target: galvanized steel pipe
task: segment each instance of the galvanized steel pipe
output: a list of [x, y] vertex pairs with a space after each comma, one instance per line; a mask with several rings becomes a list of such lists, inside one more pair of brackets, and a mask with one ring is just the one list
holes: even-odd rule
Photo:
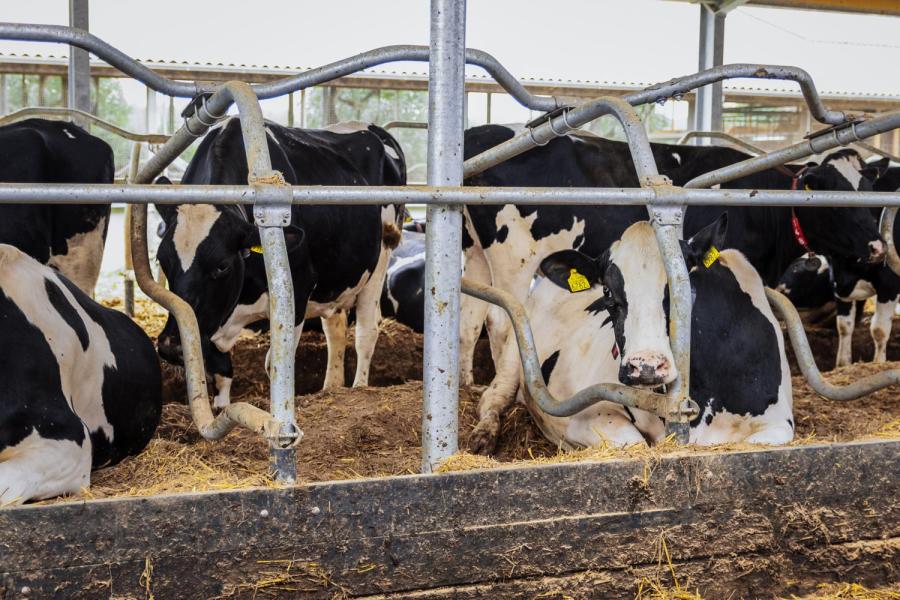
[[[428, 207], [426, 215], [426, 242], [423, 369], [424, 398], [422, 428], [422, 472], [432, 472], [443, 460], [456, 452], [458, 447], [459, 328], [462, 231], [462, 206], [434, 204]], [[464, 112], [464, 62], [466, 0], [431, 0], [431, 12], [428, 138], [427, 159], [428, 183], [432, 185], [462, 186]]]
[[[824, 105], [808, 72], [796, 67], [742, 64], [731, 64], [717, 67], [655, 85], [640, 91], [625, 95], [621, 98], [633, 106], [679, 98], [688, 91], [727, 79], [740, 78], [789, 80], [798, 82], [812, 116], [818, 121], [829, 124], [840, 124], [846, 120], [845, 112], [828, 110]], [[608, 114], [605, 100], [594, 102], [587, 102], [549, 120], [534, 128], [516, 135], [511, 139], [467, 160], [465, 164], [465, 176], [470, 177], [550, 140], [574, 130], [599, 117]]]
[[129, 131], [117, 126], [90, 113], [72, 108], [46, 107], [26, 107], [8, 114], [0, 118], [0, 126], [32, 118], [40, 118], [60, 120], [73, 120], [76, 116], [79, 120], [89, 122], [89, 123], [125, 139], [137, 142], [145, 142], [151, 144], [164, 144], [170, 137], [162, 134], [145, 134]]
[[885, 261], [887, 265], [895, 274], [900, 275], [900, 260], [894, 240], [894, 227], [899, 207], [895, 206], [886, 206], [882, 212], [879, 225], [881, 235], [886, 245]]
[[[175, 81], [158, 74], [94, 35], [82, 30], [63, 26], [36, 24], [0, 23], [0, 39], [57, 43], [64, 43], [87, 50], [127, 75], [143, 83], [155, 91], [171, 96], [191, 98], [201, 93], [218, 91], [220, 85]], [[427, 46], [405, 45], [393, 45], [374, 49], [295, 75], [286, 77], [273, 82], [251, 86], [257, 98], [266, 99], [281, 96], [336, 79], [369, 68], [392, 62], [425, 62], [429, 60], [430, 51]], [[556, 98], [531, 95], [524, 87], [497, 59], [485, 52], [469, 48], [465, 53], [465, 61], [469, 64], [481, 67], [508, 93], [524, 106], [537, 111], [552, 111], [560, 105]]]
[[[541, 370], [529, 318], [524, 307], [508, 292], [464, 278], [462, 278], [462, 292], [503, 308], [511, 321], [516, 338], [524, 375], [524, 381], [529, 393], [543, 413], [557, 417], [565, 417], [572, 416], [601, 401], [607, 401], [652, 412], [663, 418], [668, 417], [667, 396], [647, 390], [613, 383], [595, 384], [580, 391], [568, 399], [558, 401], [547, 389]], [[693, 415], [697, 414], [695, 404]]]
[[783, 294], [766, 287], [766, 295], [777, 316], [785, 322], [797, 362], [800, 369], [812, 389], [817, 393], [830, 400], [841, 401], [853, 400], [889, 386], [900, 383], [900, 370], [892, 369], [876, 373], [846, 386], [834, 385], [825, 381], [815, 363], [815, 359], [810, 347], [799, 315], [789, 300]]
[[704, 188], [723, 183], [792, 161], [801, 159], [814, 154], [818, 154], [900, 127], [900, 110], [880, 114], [872, 118], [840, 128], [828, 130], [814, 134], [811, 138], [790, 146], [721, 168], [697, 177], [685, 184], [685, 188]]

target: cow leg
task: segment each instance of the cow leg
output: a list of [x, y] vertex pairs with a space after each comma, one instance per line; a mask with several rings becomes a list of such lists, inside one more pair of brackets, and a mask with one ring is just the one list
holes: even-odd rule
[[356, 307], [355, 347], [357, 356], [357, 364], [353, 387], [368, 386], [369, 373], [372, 359], [379, 334], [380, 316], [380, 301], [391, 251], [383, 249], [375, 270], [357, 298]]
[[345, 387], [344, 369], [346, 345], [347, 341], [347, 313], [341, 309], [328, 316], [322, 318], [322, 325], [326, 338], [328, 355], [325, 378], [323, 386], [323, 390], [331, 390]]
[[880, 363], [886, 361], [886, 350], [892, 327], [892, 318], [898, 302], [896, 297], [885, 302], [877, 302], [874, 314], [871, 321], [870, 331], [874, 342], [874, 351], [873, 362]]
[[233, 367], [229, 353], [221, 352], [216, 348], [212, 348], [208, 351], [207, 368], [212, 375], [216, 393], [213, 404], [213, 408], [224, 408], [230, 404], [230, 393], [233, 380]]
[[[474, 358], [475, 348], [483, 327], [490, 304], [466, 294], [462, 294], [460, 301], [460, 384], [464, 386], [474, 385]], [[474, 245], [464, 251], [464, 257], [463, 276], [474, 281], [488, 285], [492, 284], [490, 270], [484, 252], [480, 246]]]
[[839, 300], [837, 302], [837, 313], [836, 322], [838, 333], [838, 347], [836, 361], [836, 367], [846, 366], [852, 363], [852, 338], [855, 324], [856, 306], [854, 302], [846, 302]]
[[468, 445], [470, 452], [481, 454], [491, 454], [495, 448], [499, 431], [500, 417], [514, 400], [519, 386], [519, 359], [516, 346], [512, 344], [503, 347], [501, 356], [495, 359], [495, 364], [497, 368], [497, 375], [483, 394], [479, 403], [479, 420], [470, 435]]
[[[50, 439], [42, 437], [35, 431], [16, 445], [0, 450], [0, 506], [11, 504], [21, 504], [30, 499], [41, 499], [68, 493], [75, 493], [90, 486], [91, 456], [91, 441], [86, 427], [79, 421], [85, 436], [81, 445], [70, 439]], [[78, 418], [71, 412], [72, 419]]]

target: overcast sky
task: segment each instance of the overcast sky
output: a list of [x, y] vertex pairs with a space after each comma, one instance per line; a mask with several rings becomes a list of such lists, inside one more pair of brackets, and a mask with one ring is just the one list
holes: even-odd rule
[[[91, 31], [136, 58], [311, 67], [381, 45], [428, 42], [428, 2], [424, 0], [255, 0], [251, 1], [91, 0]], [[577, 80], [652, 83], [697, 70], [697, 40], [700, 10], [696, 5], [658, 0], [570, 0], [550, 3], [527, 0], [468, 0], [467, 46], [491, 52], [518, 77]], [[810, 71], [821, 90], [900, 94], [900, 18], [741, 7], [727, 17], [725, 62], [753, 62], [798, 65]], [[4, 0], [0, 6], [1, 20], [61, 24], [67, 23], [67, 0]], [[66, 47], [0, 42], [0, 51], [65, 54]], [[424, 65], [400, 65], [388, 69], [424, 72]]]

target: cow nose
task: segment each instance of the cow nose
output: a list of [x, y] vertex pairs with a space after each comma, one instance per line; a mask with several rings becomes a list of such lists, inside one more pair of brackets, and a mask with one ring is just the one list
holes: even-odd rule
[[632, 355], [624, 361], [620, 373], [620, 381], [627, 385], [647, 385], [654, 386], [669, 383], [674, 380], [674, 371], [668, 358], [663, 354], [656, 352], [640, 352]]
[[159, 354], [162, 359], [169, 363], [179, 365], [183, 364], [182, 350], [179, 341], [173, 336], [169, 335], [159, 336], [157, 345]]
[[868, 246], [870, 250], [870, 262], [879, 262], [884, 258], [885, 254], [885, 244], [880, 240], [877, 240], [869, 242]]

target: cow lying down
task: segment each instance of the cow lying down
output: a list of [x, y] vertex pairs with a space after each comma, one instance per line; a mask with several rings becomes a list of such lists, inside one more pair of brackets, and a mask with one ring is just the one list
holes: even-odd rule
[[[667, 319], [668, 301], [666, 273], [653, 229], [647, 221], [629, 226], [620, 239], [596, 260], [574, 250], [559, 251], [542, 260], [541, 269], [546, 276], [531, 291], [527, 304], [543, 375], [553, 396], [563, 399], [590, 385], [604, 382], [653, 387], [671, 383], [678, 376], [669, 344]], [[728, 220], [725, 214], [683, 245], [695, 298], [692, 312], [690, 394], [700, 407], [700, 415], [691, 423], [690, 442], [703, 445], [736, 442], [779, 444], [789, 442], [793, 436], [791, 381], [781, 329], [767, 302], [761, 278], [741, 253], [735, 250], [712, 251], [724, 240]], [[539, 410], [521, 384], [519, 394], [547, 438], [565, 448], [610, 444], [621, 445], [658, 442], [666, 435], [663, 421], [649, 412], [601, 402], [570, 418], [549, 417]], [[581, 275], [591, 286], [584, 291], [570, 292], [570, 277]]]
[[161, 415], [161, 373], [154, 346], [143, 330], [122, 313], [97, 304], [70, 281], [10, 245], [0, 244], [0, 342], [5, 350], [0, 356], [0, 371], [4, 379], [0, 391], [0, 506], [76, 492], [90, 485], [90, 469], [111, 465], [142, 451], [155, 431]]

